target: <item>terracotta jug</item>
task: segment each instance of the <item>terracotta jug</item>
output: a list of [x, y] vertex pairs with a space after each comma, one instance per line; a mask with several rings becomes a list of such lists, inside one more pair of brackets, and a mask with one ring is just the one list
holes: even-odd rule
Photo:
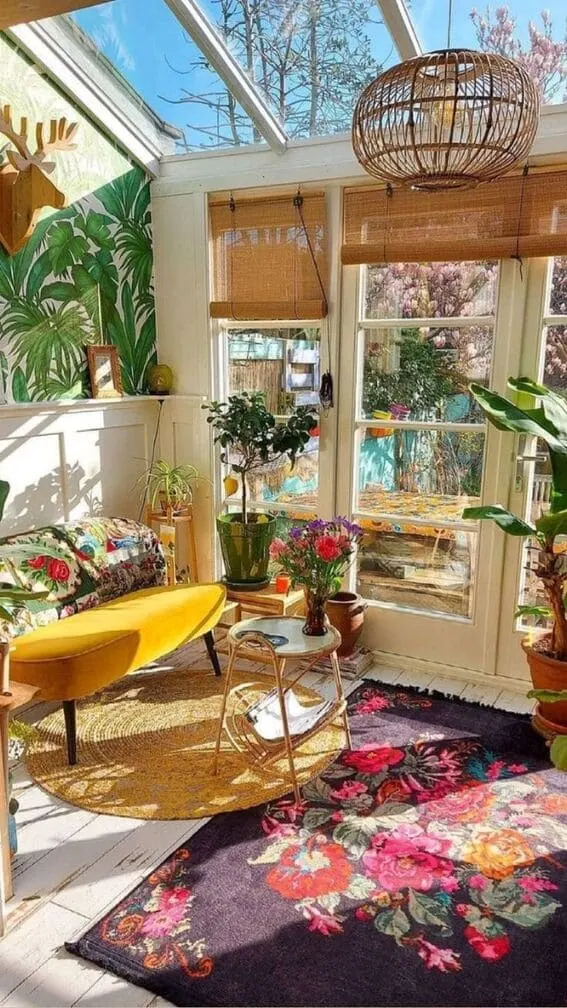
[[344, 657], [352, 654], [356, 642], [362, 631], [366, 604], [359, 594], [344, 591], [340, 591], [327, 600], [326, 609], [330, 623], [341, 633], [342, 643], [337, 653], [340, 656]]

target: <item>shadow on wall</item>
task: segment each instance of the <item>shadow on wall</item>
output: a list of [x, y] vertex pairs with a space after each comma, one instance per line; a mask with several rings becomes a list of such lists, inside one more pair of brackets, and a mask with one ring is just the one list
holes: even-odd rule
[[100, 478], [96, 476], [88, 478], [83, 467], [78, 463], [65, 467], [65, 475], [62, 481], [60, 470], [44, 475], [35, 483], [30, 484], [10, 498], [2, 526], [2, 536], [9, 535], [52, 524], [57, 524], [65, 520], [64, 494], [67, 499], [67, 514], [75, 516], [88, 514], [96, 516], [103, 515], [103, 506], [99, 495], [100, 489]]
[[85, 346], [90, 343], [110, 342], [118, 348], [121, 361], [124, 390], [128, 395], [143, 392], [146, 369], [155, 359], [155, 317], [149, 181], [142, 170], [135, 167], [69, 207], [40, 222], [29, 242], [12, 258], [0, 249], [0, 386], [4, 391], [3, 401], [19, 402], [89, 397]]

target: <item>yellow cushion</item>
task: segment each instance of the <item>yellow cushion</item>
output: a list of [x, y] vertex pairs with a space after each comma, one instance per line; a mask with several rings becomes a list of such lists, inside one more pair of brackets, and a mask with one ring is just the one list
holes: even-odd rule
[[18, 637], [11, 642], [10, 667], [11, 679], [40, 687], [43, 698], [55, 700], [75, 699], [90, 694], [141, 666], [162, 656], [184, 643], [211, 630], [219, 620], [225, 604], [225, 590], [220, 584], [161, 586], [138, 591], [47, 625]]

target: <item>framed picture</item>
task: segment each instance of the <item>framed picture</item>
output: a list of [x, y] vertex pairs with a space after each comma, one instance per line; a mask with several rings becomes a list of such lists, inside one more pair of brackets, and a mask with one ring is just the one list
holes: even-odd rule
[[123, 395], [123, 390], [120, 369], [120, 365], [117, 348], [111, 345], [88, 345], [87, 352], [92, 398], [111, 398]]

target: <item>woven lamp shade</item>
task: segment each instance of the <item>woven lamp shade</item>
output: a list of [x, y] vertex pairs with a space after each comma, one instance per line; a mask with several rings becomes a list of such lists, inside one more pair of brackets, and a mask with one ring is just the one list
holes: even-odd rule
[[354, 112], [352, 138], [355, 155], [366, 171], [384, 182], [428, 191], [469, 188], [501, 176], [526, 158], [534, 140], [539, 118], [539, 97], [532, 79], [518, 63], [499, 55], [460, 49], [448, 49], [416, 57], [390, 68], [368, 85], [359, 98]]

